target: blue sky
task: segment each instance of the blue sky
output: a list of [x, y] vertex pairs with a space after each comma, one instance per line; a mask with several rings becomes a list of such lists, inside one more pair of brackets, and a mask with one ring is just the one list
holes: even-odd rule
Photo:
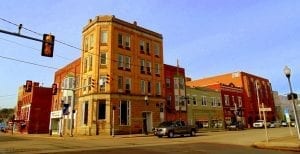
[[[87, 24], [88, 20], [98, 15], [114, 15], [118, 18], [130, 22], [137, 21], [138, 25], [162, 34], [164, 45], [164, 63], [175, 65], [178, 58], [180, 66], [186, 68], [186, 75], [195, 79], [238, 71], [243, 71], [270, 79], [273, 89], [284, 95], [289, 91], [287, 80], [283, 73], [284, 66], [288, 65], [292, 70], [291, 78], [294, 91], [300, 92], [300, 58], [300, 1], [296, 0], [185, 0], [178, 1], [174, 0], [88, 0], [42, 0], [11, 0], [0, 4], [0, 17], [13, 23], [22, 24], [26, 28], [42, 34], [50, 32], [55, 35], [56, 39], [79, 48], [81, 47], [81, 34], [83, 26]], [[56, 42], [54, 58], [40, 57], [41, 43], [0, 33], [0, 71], [1, 76], [0, 85], [0, 107], [15, 107], [18, 88], [28, 80], [38, 81], [45, 86], [51, 86], [54, 79], [55, 69], [37, 66], [10, 60], [1, 57], [7, 57], [56, 68], [60, 68], [69, 63], [80, 56], [81, 51]], [[0, 29], [8, 31], [17, 32], [17, 27], [0, 19]], [[22, 29], [22, 34], [34, 37], [41, 38], [41, 36]]]

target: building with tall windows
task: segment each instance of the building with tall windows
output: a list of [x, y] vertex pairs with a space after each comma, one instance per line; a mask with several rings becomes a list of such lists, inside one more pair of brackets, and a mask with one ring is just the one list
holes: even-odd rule
[[[271, 84], [268, 79], [258, 76], [244, 72], [235, 72], [209, 77], [190, 81], [186, 83], [188, 86], [201, 87], [205, 87], [209, 85], [216, 84], [230, 85], [226, 87], [231, 88], [229, 86], [240, 87], [242, 91], [242, 102], [244, 122], [246, 126], [251, 127], [253, 123], [257, 120], [262, 119], [263, 113], [258, 109], [263, 107], [272, 109], [268, 112], [265, 112], [266, 114], [267, 121], [271, 121], [275, 120], [275, 108]], [[239, 97], [232, 99], [228, 93], [225, 99], [227, 99], [229, 104], [234, 104], [233, 101], [239, 101]], [[226, 107], [226, 102], [225, 105]]]
[[161, 114], [161, 106], [165, 105], [164, 92], [162, 89], [164, 83], [163, 64], [163, 39], [161, 34], [144, 28], [138, 25], [137, 22], [130, 23], [119, 19], [114, 16], [108, 15], [103, 16], [97, 16], [93, 19], [90, 19], [82, 32], [82, 41], [81, 70], [80, 87], [82, 87], [79, 93], [78, 108], [76, 127], [78, 134], [87, 135], [112, 134], [146, 133], [151, 131], [152, 127], [164, 120], [164, 114]]
[[[71, 132], [71, 126], [73, 126], [72, 128], [77, 128], [75, 127], [77, 124], [75, 120], [78, 114], [78, 100], [80, 87], [79, 86], [81, 63], [81, 58], [79, 58], [60, 69], [55, 72], [54, 78], [54, 82], [57, 86], [57, 91], [53, 93], [52, 102], [50, 117], [50, 121], [49, 128], [50, 134], [57, 135], [74, 135]], [[76, 129], [72, 130], [76, 134]]]

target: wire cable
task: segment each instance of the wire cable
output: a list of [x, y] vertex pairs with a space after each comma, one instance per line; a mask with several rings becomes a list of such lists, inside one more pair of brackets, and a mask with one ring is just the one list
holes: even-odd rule
[[1, 58], [5, 59], [19, 62], [33, 65], [46, 68], [57, 70], [58, 68], [53, 67], [39, 64], [26, 61], [13, 58], [2, 56], [0, 56], [0, 58]]

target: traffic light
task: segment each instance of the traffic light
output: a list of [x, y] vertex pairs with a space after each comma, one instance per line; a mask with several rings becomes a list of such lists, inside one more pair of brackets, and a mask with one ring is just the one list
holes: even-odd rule
[[32, 81], [31, 80], [27, 80], [26, 83], [25, 88], [25, 92], [31, 92], [32, 88]]
[[43, 37], [42, 50], [41, 55], [47, 57], [53, 57], [54, 43], [55, 39], [54, 35], [48, 34], [44, 34]]
[[68, 115], [69, 113], [69, 109], [68, 111], [69, 107], [69, 104], [63, 104], [63, 110], [62, 108], [63, 114], [64, 115]]
[[292, 100], [292, 98], [296, 100], [298, 99], [298, 95], [295, 93], [291, 93], [287, 95], [288, 100]]
[[52, 95], [56, 95], [57, 93], [57, 88], [58, 90], [57, 85], [58, 84], [53, 83], [55, 84], [52, 84]]
[[91, 85], [94, 89], [95, 87], [95, 80], [93, 79], [91, 79]]
[[108, 73], [106, 76], [106, 83], [108, 84], [110, 79], [110, 75]]

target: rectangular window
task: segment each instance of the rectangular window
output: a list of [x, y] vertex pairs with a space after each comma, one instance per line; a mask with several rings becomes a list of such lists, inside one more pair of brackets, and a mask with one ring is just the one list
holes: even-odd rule
[[88, 48], [89, 42], [89, 38], [87, 36], [85, 39], [85, 46], [84, 49], [86, 53], [89, 49]]
[[212, 97], [212, 102], [211, 106], [214, 107], [218, 106], [217, 105], [217, 102], [215, 97]]
[[145, 60], [143, 59], [141, 59], [140, 64], [141, 65], [140, 70], [142, 74], [145, 74]]
[[206, 106], [207, 105], [207, 101], [206, 96], [202, 96], [202, 101], [201, 102], [202, 106]]
[[88, 101], [85, 101], [84, 105], [83, 103], [83, 112], [84, 110], [83, 115], [83, 124], [86, 125], [87, 125], [88, 121]]
[[92, 55], [89, 55], [88, 59], [89, 63], [89, 67], [88, 70], [91, 71], [92, 71], [92, 66], [93, 62]]
[[94, 46], [94, 35], [92, 33], [90, 36], [90, 48], [91, 50]]
[[125, 90], [130, 93], [131, 87], [131, 78], [126, 78], [125, 81]]
[[118, 55], [118, 67], [119, 69], [123, 69], [123, 55]]
[[70, 77], [66, 79], [68, 79], [68, 89], [73, 89], [74, 87], [74, 82], [75, 84], [74, 79], [73, 77]]
[[238, 103], [239, 107], [242, 107], [242, 97], [238, 96]]
[[145, 43], [142, 39], [140, 42], [140, 51], [142, 51], [143, 53], [145, 46], [144, 48], [145, 44]]
[[88, 62], [88, 58], [86, 56], [84, 59], [84, 67], [83, 65], [84, 68], [83, 69], [85, 74], [87, 72]]
[[146, 52], [149, 56], [150, 54], [150, 43], [148, 41], [146, 44]]
[[101, 30], [101, 44], [107, 44], [108, 42], [108, 31], [107, 30], [103, 30], [102, 32]]
[[174, 78], [174, 89], [178, 89], [179, 87], [179, 79], [178, 78]]
[[106, 65], [107, 63], [107, 53], [105, 52], [100, 52], [100, 65]]
[[118, 36], [118, 45], [119, 47], [123, 47], [123, 38], [122, 34], [119, 33]]
[[141, 80], [140, 85], [141, 94], [145, 94], [146, 92], [146, 82], [143, 80]]
[[125, 68], [126, 70], [130, 70], [130, 66], [131, 58], [129, 56], [125, 56]]
[[147, 61], [146, 64], [147, 74], [151, 74], [151, 62]]
[[158, 75], [160, 74], [160, 66], [157, 62], [155, 65], [155, 74]]
[[119, 90], [123, 90], [123, 77], [122, 76], [118, 76], [118, 88]]
[[158, 82], [156, 84], [156, 95], [160, 96], [161, 94], [161, 84], [162, 83]]
[[83, 82], [83, 91], [86, 91], [87, 87], [87, 79], [84, 79]]
[[232, 104], [235, 104], [235, 98], [236, 97], [232, 96]]
[[125, 100], [122, 100], [120, 103], [120, 125], [130, 125], [130, 111], [131, 113], [130, 106], [130, 102]]
[[98, 120], [105, 120], [106, 118], [106, 104], [105, 100], [100, 100], [98, 106]]
[[166, 88], [170, 88], [171, 86], [171, 82], [170, 78], [166, 78]]
[[126, 49], [130, 49], [130, 35], [126, 35], [125, 38], [125, 45]]
[[179, 87], [180, 89], [184, 89], [184, 78], [180, 77], [179, 80]]
[[156, 57], [159, 57], [160, 53], [159, 43], [158, 45], [158, 43], [154, 43], [154, 53]]
[[224, 95], [225, 103], [226, 107], [227, 106], [231, 105], [229, 103], [229, 96], [228, 95]]
[[197, 101], [196, 96], [192, 96], [192, 99], [193, 105], [197, 105]]

